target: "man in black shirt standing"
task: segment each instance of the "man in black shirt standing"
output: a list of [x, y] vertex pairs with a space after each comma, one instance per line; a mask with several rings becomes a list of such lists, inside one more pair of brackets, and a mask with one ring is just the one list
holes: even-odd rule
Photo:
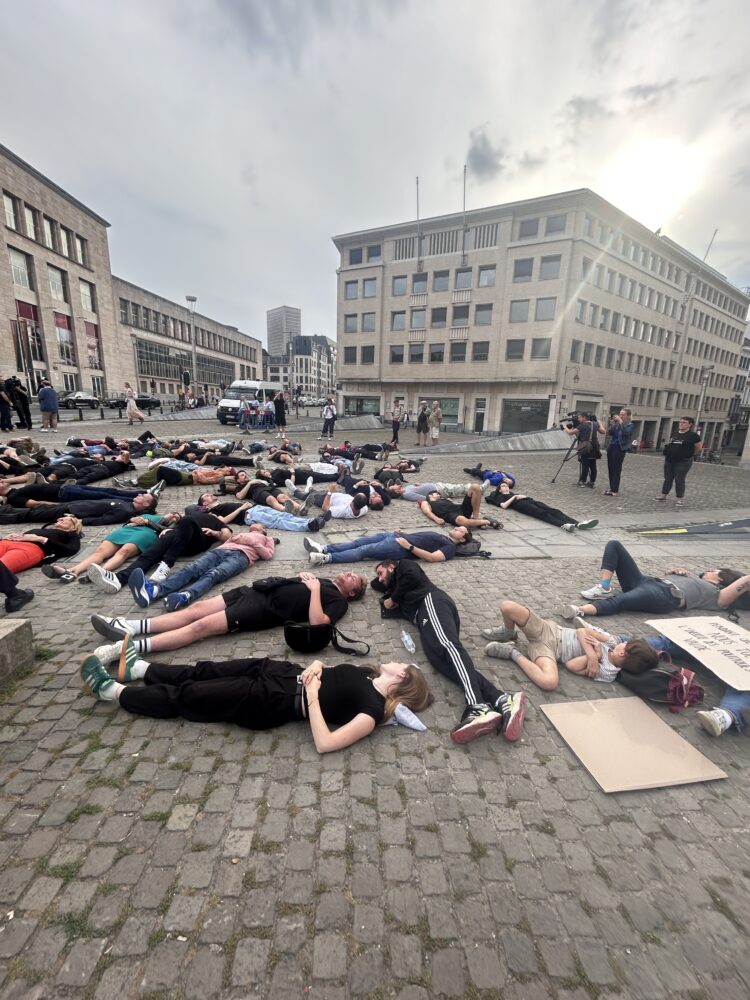
[[460, 721], [451, 732], [452, 741], [460, 744], [469, 742], [484, 734], [501, 732], [508, 741], [515, 741], [521, 736], [525, 707], [525, 696], [522, 692], [513, 695], [502, 692], [477, 670], [469, 654], [460, 641], [460, 618], [455, 604], [447, 593], [433, 585], [417, 562], [386, 560], [376, 567], [377, 579], [370, 585], [386, 595], [381, 602], [383, 617], [404, 617], [417, 626], [427, 659], [439, 672], [463, 689], [466, 706]]
[[682, 507], [685, 493], [685, 481], [695, 456], [699, 454], [702, 448], [700, 437], [694, 430], [694, 418], [687, 416], [679, 418], [677, 432], [672, 434], [669, 441], [664, 448], [664, 480], [661, 490], [661, 494], [654, 499], [661, 501], [665, 501], [674, 483], [676, 496], [676, 507]]

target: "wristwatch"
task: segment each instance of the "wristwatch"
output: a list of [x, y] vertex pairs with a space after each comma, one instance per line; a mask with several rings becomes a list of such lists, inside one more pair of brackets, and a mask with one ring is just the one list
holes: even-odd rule
[[409, 549], [409, 551], [413, 552], [415, 547], [413, 544], [410, 544]]

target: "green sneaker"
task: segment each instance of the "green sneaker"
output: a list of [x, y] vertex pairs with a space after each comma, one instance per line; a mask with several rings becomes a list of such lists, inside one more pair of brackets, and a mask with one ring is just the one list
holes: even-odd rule
[[108, 700], [103, 693], [106, 688], [114, 682], [99, 659], [93, 655], [89, 655], [83, 661], [80, 668], [80, 674], [83, 681], [90, 689], [93, 696], [100, 700]]
[[121, 683], [126, 683], [133, 680], [132, 670], [139, 657], [131, 634], [128, 634], [122, 642], [122, 646], [119, 657], [117, 673], [117, 680]]

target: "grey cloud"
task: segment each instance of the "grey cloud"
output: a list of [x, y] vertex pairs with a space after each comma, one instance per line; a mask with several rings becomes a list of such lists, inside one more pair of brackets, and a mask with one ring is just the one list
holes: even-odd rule
[[535, 154], [525, 150], [518, 159], [518, 165], [521, 170], [530, 171], [541, 168], [547, 161], [548, 157], [546, 153], [539, 153]]
[[750, 167], [745, 167], [735, 172], [732, 176], [732, 182], [734, 186], [741, 187], [750, 187]]
[[625, 96], [636, 105], [646, 106], [647, 105], [651, 106], [657, 103], [664, 97], [672, 96], [677, 82], [676, 78], [672, 78], [666, 81], [658, 83], [637, 84], [625, 90]]
[[626, 36], [639, 24], [640, 3], [636, 0], [601, 0], [593, 6], [593, 44], [596, 51], [602, 56], [608, 55], [611, 50], [621, 48]]
[[750, 101], [736, 108], [732, 116], [732, 120], [735, 124], [741, 122], [749, 116], [750, 116]]
[[494, 146], [483, 127], [478, 127], [470, 131], [469, 144], [466, 160], [469, 170], [480, 182], [495, 179], [505, 168], [506, 154], [502, 146]]
[[562, 116], [567, 123], [576, 126], [584, 122], [608, 116], [611, 114], [598, 98], [588, 98], [581, 96], [575, 96], [567, 101], [562, 110]]

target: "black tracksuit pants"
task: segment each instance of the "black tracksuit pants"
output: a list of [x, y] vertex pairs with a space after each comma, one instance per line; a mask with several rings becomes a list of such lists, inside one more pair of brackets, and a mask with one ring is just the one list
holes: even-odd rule
[[489, 704], [494, 705], [502, 692], [477, 670], [469, 654], [460, 642], [460, 619], [456, 605], [446, 593], [438, 589], [433, 589], [425, 596], [419, 606], [415, 620], [427, 659], [437, 671], [462, 688], [467, 705]]
[[294, 701], [298, 686], [297, 678], [302, 669], [293, 663], [265, 658], [248, 658], [221, 662], [201, 661], [194, 666], [151, 663], [146, 672], [143, 687], [128, 687], [120, 694], [120, 705], [130, 713], [157, 718], [172, 718], [179, 717], [198, 722], [231, 722], [243, 727], [256, 730], [270, 729], [295, 719]]
[[172, 567], [180, 556], [196, 556], [208, 550], [214, 540], [205, 536], [197, 523], [184, 518], [173, 528], [163, 533], [155, 543], [147, 549], [131, 565], [115, 574], [122, 585], [126, 585], [131, 572], [138, 567], [145, 573], [158, 563], [163, 562]]

